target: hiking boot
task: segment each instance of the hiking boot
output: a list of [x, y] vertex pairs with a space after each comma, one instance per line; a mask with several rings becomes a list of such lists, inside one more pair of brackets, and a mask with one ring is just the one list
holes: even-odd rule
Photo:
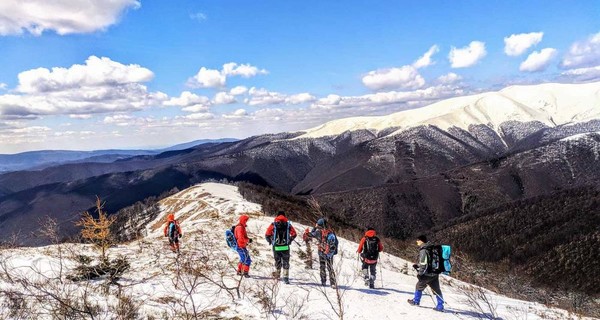
[[416, 302], [412, 299], [408, 299], [407, 302], [411, 305], [418, 306], [419, 304], [420, 303]]
[[239, 276], [242, 275], [242, 271], [241, 270], [237, 270], [236, 274]]
[[442, 308], [435, 307], [434, 310], [440, 312], [444, 312], [443, 306]]
[[248, 272], [243, 272], [242, 275], [247, 278], [249, 278], [250, 277]]
[[364, 280], [364, 284], [365, 286], [369, 286], [369, 282], [370, 283], [368, 278], [365, 278]]
[[336, 284], [331, 284], [331, 288], [335, 289], [337, 287]]
[[289, 284], [290, 282], [289, 283], [289, 278], [288, 277], [285, 277], [284, 276], [283, 281], [285, 284]]
[[321, 284], [322, 286], [326, 286], [326, 282], [322, 281], [324, 282], [321, 282]]
[[375, 287], [374, 286], [374, 282], [372, 281], [369, 282], [369, 287], [370, 289], [374, 289]]

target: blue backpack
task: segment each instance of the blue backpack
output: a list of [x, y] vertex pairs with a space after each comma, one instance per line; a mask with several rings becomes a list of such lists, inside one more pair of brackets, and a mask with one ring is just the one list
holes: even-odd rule
[[235, 231], [235, 226], [232, 226], [231, 229], [229, 229], [225, 231], [225, 239], [228, 246], [229, 247], [233, 250], [237, 250], [237, 239], [235, 238], [234, 229]]
[[438, 274], [442, 273], [447, 275], [450, 274], [452, 268], [450, 260], [451, 256], [451, 247], [448, 245], [433, 245], [426, 247], [428, 255], [428, 271], [434, 273]]
[[337, 237], [333, 231], [329, 231], [326, 235], [326, 244], [324, 252], [328, 259], [332, 257], [338, 253], [338, 246], [339, 242], [337, 238]]

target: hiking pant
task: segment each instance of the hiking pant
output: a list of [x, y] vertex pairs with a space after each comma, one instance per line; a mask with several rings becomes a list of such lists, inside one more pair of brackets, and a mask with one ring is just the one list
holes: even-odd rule
[[324, 284], [326, 281], [327, 276], [326, 275], [326, 267], [329, 274], [330, 279], [330, 283], [331, 285], [335, 285], [336, 284], [336, 280], [335, 273], [333, 267], [333, 257], [329, 258], [325, 256], [319, 254], [320, 271], [320, 275], [321, 281]]
[[283, 269], [289, 269], [290, 267], [289, 263], [290, 257], [290, 250], [281, 251], [277, 251], [273, 250], [275, 262], [275, 269], [279, 271], [283, 266]]
[[247, 271], [252, 261], [249, 254], [247, 248], [241, 248], [237, 247], [237, 252], [239, 256], [239, 266], [242, 266], [243, 271]]
[[178, 250], [179, 248], [179, 238], [177, 237], [169, 237], [169, 245], [170, 245], [172, 250]]
[[434, 294], [438, 295], [441, 299], [442, 297], [442, 293], [440, 288], [439, 279], [439, 275], [432, 276], [424, 275], [420, 275], [422, 276], [418, 276], [418, 281], [416, 285], [416, 289], [417, 291], [421, 291], [425, 290], [428, 285], [432, 290], [433, 290]]
[[[365, 280], [369, 280], [370, 279], [374, 281], [376, 278], [376, 269], [377, 263], [369, 264], [368, 264], [365, 262], [363, 262], [362, 265], [362, 270]], [[370, 277], [369, 275], [370, 273]]]

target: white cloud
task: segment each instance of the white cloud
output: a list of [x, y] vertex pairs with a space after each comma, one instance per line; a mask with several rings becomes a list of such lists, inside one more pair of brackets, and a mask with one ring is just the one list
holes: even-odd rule
[[69, 118], [74, 119], [89, 119], [93, 116], [92, 115], [86, 114], [71, 114], [70, 113]]
[[253, 115], [257, 118], [268, 118], [276, 120], [281, 120], [281, 117], [285, 115], [285, 111], [283, 109], [279, 108], [267, 108], [265, 109], [261, 109], [256, 111]]
[[221, 88], [226, 85], [227, 77], [232, 76], [240, 76], [246, 78], [253, 77], [260, 74], [268, 74], [267, 70], [258, 68], [249, 64], [238, 64], [234, 62], [223, 64], [222, 70], [209, 69], [202, 67], [194, 77], [188, 79], [187, 84], [188, 86], [196, 88]]
[[293, 105], [305, 103], [315, 101], [316, 97], [308, 93], [301, 93], [299, 94], [291, 95], [286, 98], [285, 101], [286, 104], [291, 104]]
[[110, 116], [106, 116], [103, 121], [104, 124], [114, 124], [126, 122], [131, 120], [134, 118], [131, 116], [122, 114], [118, 114], [116, 115]]
[[509, 56], [518, 56], [522, 54], [531, 47], [536, 45], [541, 42], [544, 34], [543, 32], [534, 32], [530, 33], [513, 34], [509, 37], [505, 37], [504, 40], [505, 45], [504, 50], [505, 54]]
[[223, 65], [223, 69], [222, 69], [221, 73], [226, 76], [241, 76], [245, 78], [253, 77], [259, 74], [268, 74], [268, 71], [264, 69], [259, 69], [256, 67], [249, 64], [242, 64], [238, 65], [238, 64], [234, 62], [230, 62]]
[[226, 76], [219, 71], [213, 69], [209, 69], [202, 67], [197, 74], [188, 80], [188, 85], [192, 87], [207, 88], [213, 88], [224, 87], [226, 83]]
[[439, 48], [437, 45], [433, 45], [426, 53], [413, 63], [413, 67], [417, 69], [428, 66], [434, 64], [434, 63], [431, 59], [431, 58], [435, 53], [439, 52]]
[[7, 84], [3, 83], [0, 83], [0, 90], [6, 90], [7, 88]]
[[224, 118], [233, 119], [237, 119], [247, 117], [248, 115], [247, 111], [244, 109], [237, 109], [237, 110], [231, 113], [222, 115]]
[[265, 105], [272, 105], [281, 104], [285, 103], [287, 97], [283, 94], [276, 92], [272, 92], [262, 88], [251, 87], [247, 93], [251, 96], [243, 101], [248, 105], [252, 106]]
[[183, 110], [181, 111], [194, 113], [207, 112], [209, 109], [209, 105], [203, 104], [194, 104], [192, 105], [187, 106], [181, 109]]
[[164, 102], [164, 105], [169, 106], [176, 106], [185, 107], [200, 104], [208, 106], [210, 105], [210, 99], [204, 96], [200, 96], [188, 91], [185, 91], [180, 94], [180, 97], [173, 97], [168, 100]]
[[545, 70], [548, 66], [551, 60], [556, 56], [557, 50], [553, 48], [545, 48], [540, 51], [535, 51], [530, 54], [525, 61], [522, 62], [519, 68], [520, 71], [531, 72], [537, 72]]
[[18, 75], [19, 83], [15, 94], [0, 95], [0, 114], [4, 117], [35, 117], [41, 115], [53, 115], [57, 114], [76, 115], [82, 114], [87, 115], [96, 113], [139, 110], [151, 106], [161, 105], [168, 97], [163, 92], [148, 92], [147, 87], [141, 83], [152, 79], [153, 73], [149, 70], [138, 65], [124, 65], [106, 58], [99, 58], [92, 56], [87, 59], [86, 65], [74, 65], [69, 68], [40, 68], [22, 72]]
[[439, 83], [445, 84], [449, 84], [454, 83], [461, 80], [463, 78], [461, 77], [455, 73], [450, 72], [450, 73], [441, 76], [437, 79]]
[[235, 96], [245, 94], [248, 90], [248, 88], [244, 86], [236, 86], [230, 90], [230, 94]]
[[214, 114], [206, 112], [202, 112], [204, 113], [195, 113], [184, 116], [185, 119], [194, 120], [209, 120], [215, 118]]
[[422, 87], [425, 83], [424, 78], [420, 75], [415, 67], [408, 65], [397, 68], [385, 69], [375, 71], [371, 71], [366, 75], [362, 79], [363, 84], [370, 89], [377, 90], [388, 88], [394, 88], [413, 89]]
[[61, 35], [76, 33], [88, 33], [103, 30], [116, 23], [125, 10], [132, 8], [136, 9], [140, 7], [140, 2], [136, 0], [63, 0], [59, 1], [37, 0], [1, 0], [0, 5], [0, 35], [18, 35], [26, 32], [38, 36], [47, 30], [52, 30]]
[[463, 90], [459, 87], [444, 85], [440, 85], [412, 91], [395, 91], [381, 92], [359, 96], [346, 96], [342, 97], [337, 95], [330, 95], [326, 98], [320, 99], [310, 106], [314, 109], [331, 109], [354, 108], [359, 108], [363, 107], [370, 108], [381, 106], [403, 104], [414, 104], [418, 105], [433, 101], [458, 95], [464, 94]]
[[476, 41], [472, 41], [467, 47], [459, 48], [452, 47], [449, 53], [448, 58], [451, 64], [451, 68], [462, 68], [469, 67], [474, 65], [483, 58], [487, 54], [484, 42]]
[[218, 92], [213, 99], [213, 103], [218, 105], [231, 104], [237, 102], [235, 96], [228, 94], [230, 93], [224, 92]]
[[590, 67], [600, 65], [600, 31], [599, 33], [591, 35], [585, 40], [573, 43], [564, 57], [561, 64], [563, 68], [571, 69], [575, 68]]
[[105, 57], [90, 56], [86, 61], [85, 65], [76, 64], [68, 68], [55, 67], [50, 70], [46, 68], [38, 68], [22, 72], [18, 74], [19, 84], [16, 90], [23, 93], [30, 93], [56, 91], [61, 91], [74, 88], [125, 85], [132, 83], [149, 82], [154, 76], [153, 72], [148, 69], [135, 64], [125, 65]]
[[600, 65], [594, 67], [580, 68], [569, 70], [561, 73], [561, 76], [568, 78], [577, 82], [592, 81], [600, 80]]
[[193, 20], [195, 20], [201, 22], [205, 21], [207, 19], [207, 15], [201, 12], [196, 12], [198, 13], [190, 14], [190, 18]]

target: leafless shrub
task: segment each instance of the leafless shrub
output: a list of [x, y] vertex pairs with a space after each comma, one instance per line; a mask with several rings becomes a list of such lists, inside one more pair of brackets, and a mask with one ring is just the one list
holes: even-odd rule
[[497, 312], [497, 303], [493, 299], [491, 295], [484, 289], [480, 287], [472, 286], [463, 286], [459, 288], [463, 296], [465, 304], [470, 307], [473, 311], [477, 313], [479, 319], [498, 320], [500, 319]]

